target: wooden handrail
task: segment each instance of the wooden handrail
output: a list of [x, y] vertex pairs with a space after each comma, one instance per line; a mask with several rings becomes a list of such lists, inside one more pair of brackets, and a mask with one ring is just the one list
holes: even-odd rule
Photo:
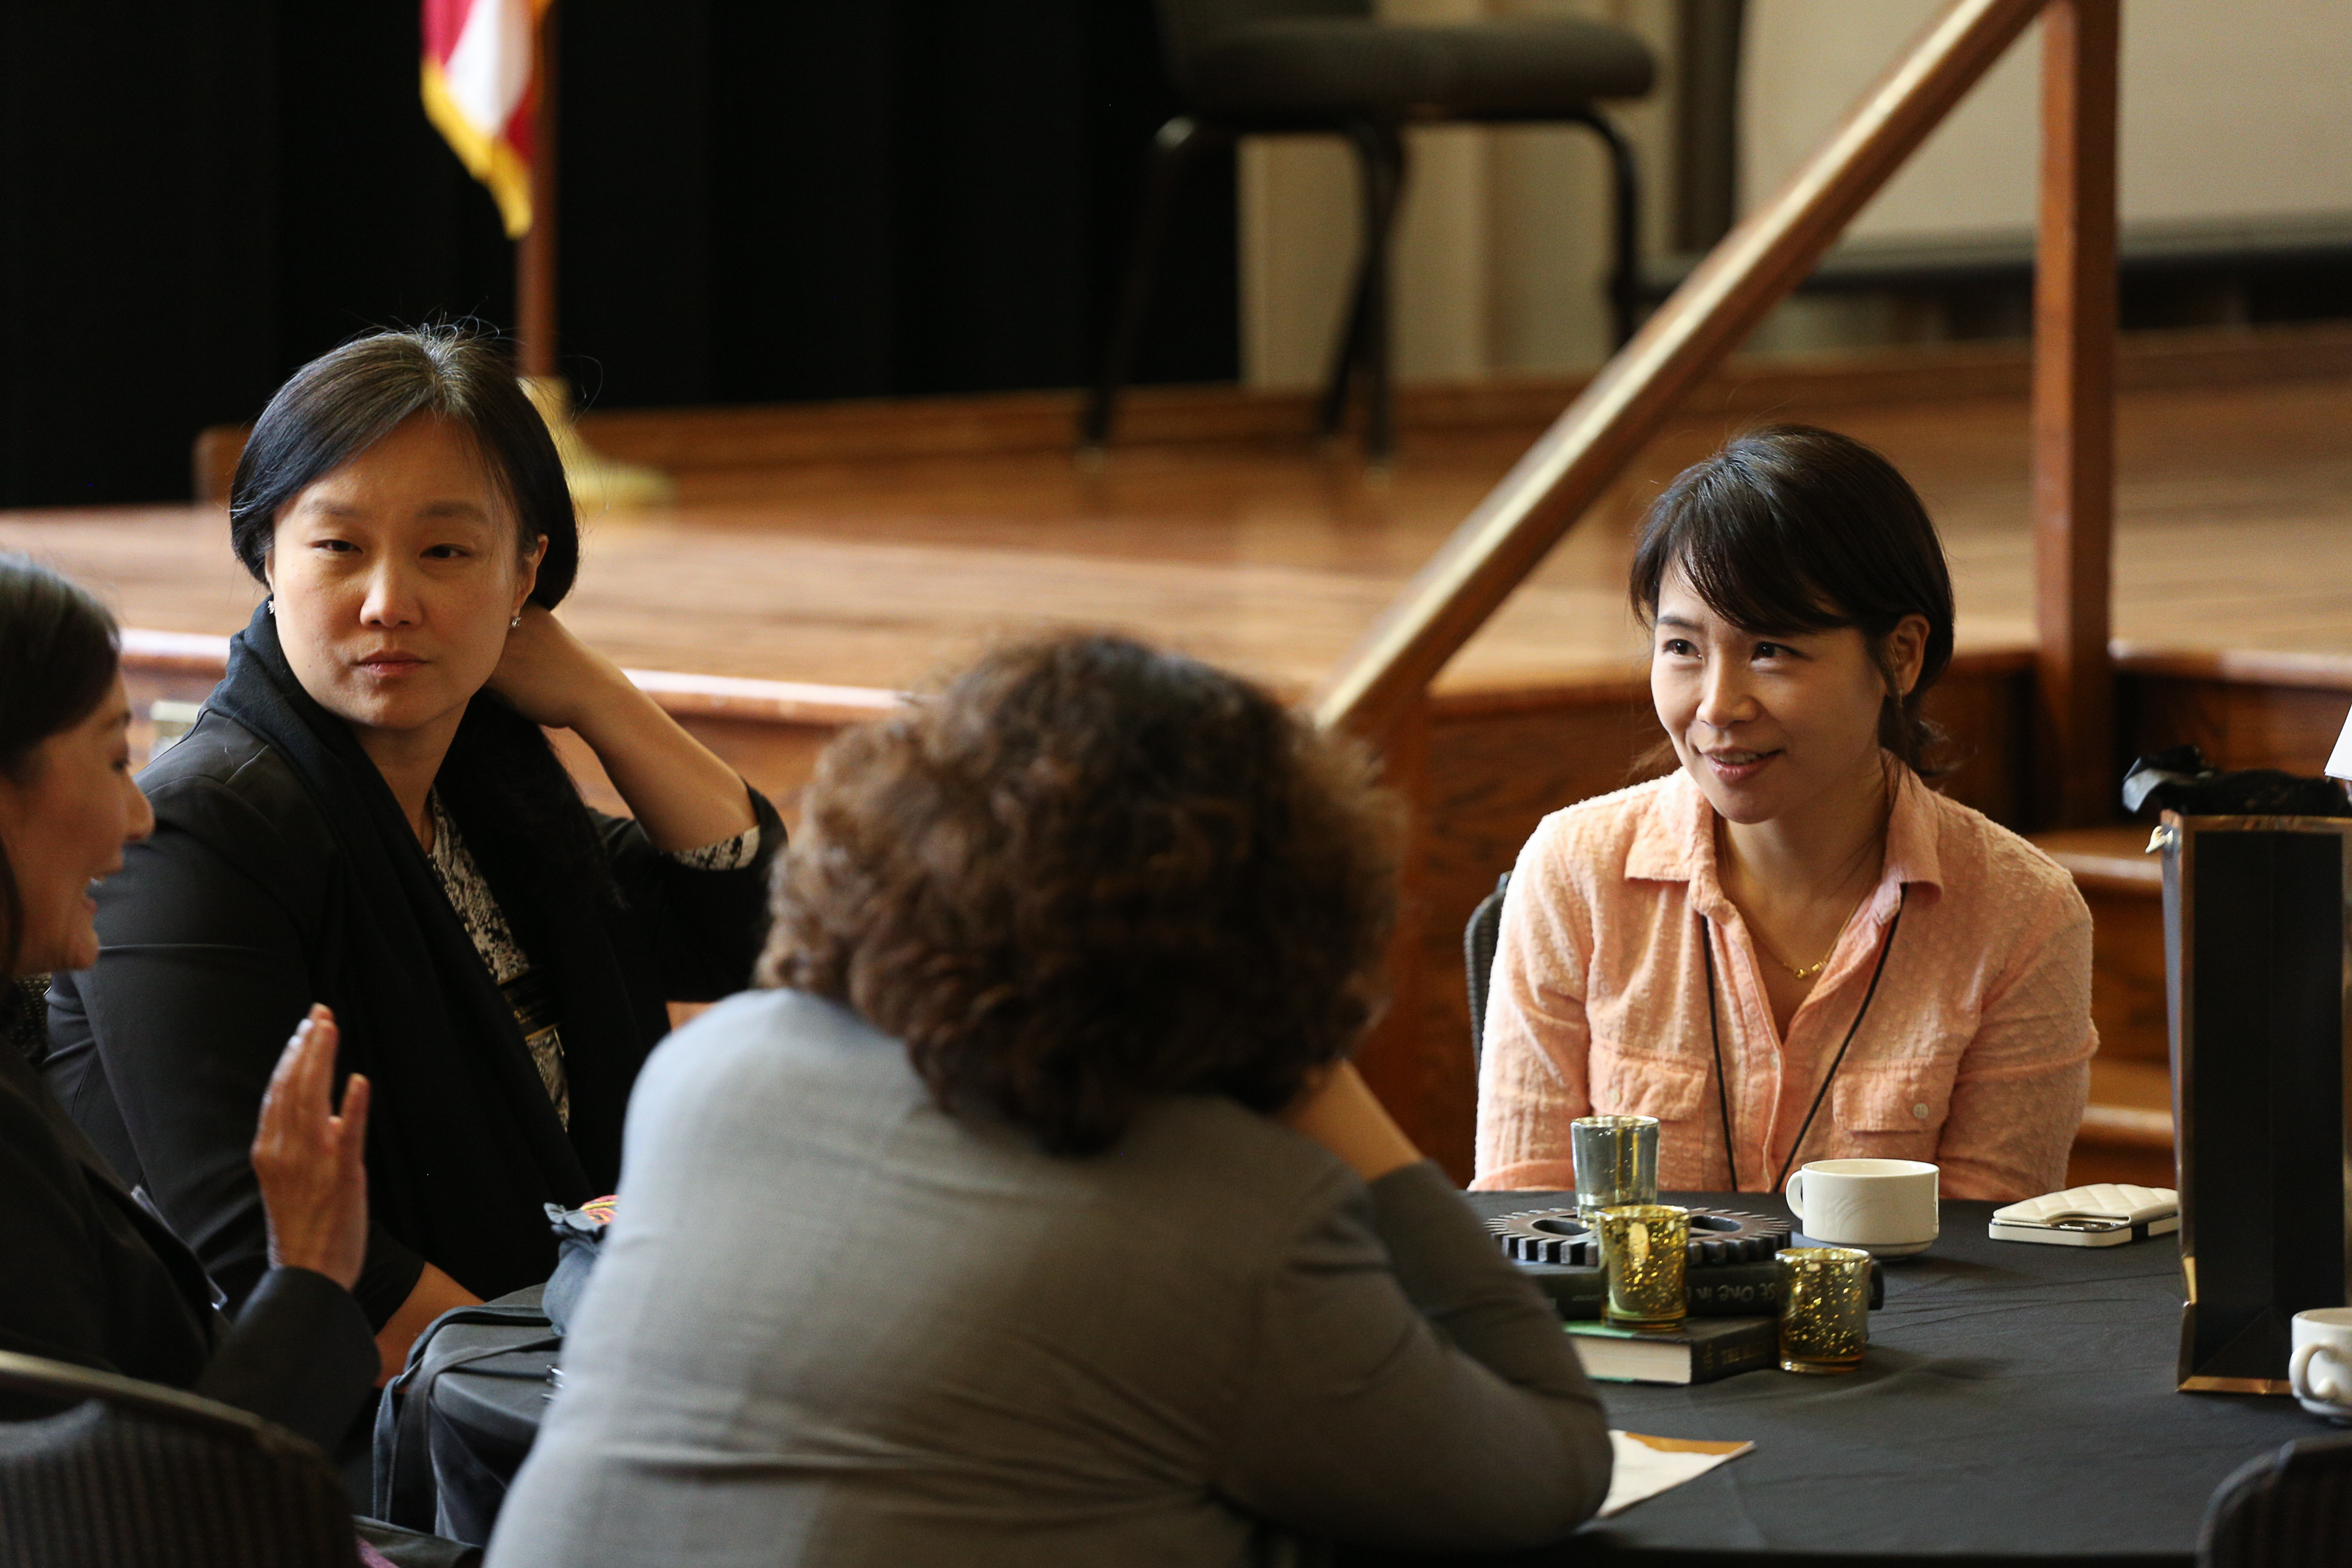
[[1683, 400], [1812, 268], [1851, 220], [2042, 10], [2042, 0], [1953, 0], [1772, 198], [1733, 230], [1500, 482], [1403, 591], [1321, 689], [1315, 709], [1318, 722], [1370, 734], [1384, 733], [1616, 477]]

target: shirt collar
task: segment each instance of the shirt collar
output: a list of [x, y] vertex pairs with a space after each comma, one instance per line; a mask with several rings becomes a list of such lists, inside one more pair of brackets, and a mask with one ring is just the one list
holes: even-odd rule
[[1881, 922], [1892, 918], [1906, 886], [1930, 889], [1933, 896], [1939, 899], [1944, 886], [1938, 850], [1937, 817], [1932, 792], [1909, 768], [1895, 763], [1897, 780], [1881, 881], [1873, 903], [1873, 917]]
[[[1717, 878], [1714, 810], [1687, 772], [1679, 770], [1664, 781], [1654, 810], [1643, 815], [1626, 858], [1625, 874], [1629, 879], [1690, 883], [1689, 902], [1694, 909], [1715, 919], [1728, 908]], [[1930, 887], [1940, 897], [1942, 880], [1935, 811], [1928, 790], [1909, 769], [1898, 767], [1895, 803], [1891, 812], [1882, 876], [1870, 901], [1870, 918], [1881, 924], [1894, 915], [1906, 885]]]

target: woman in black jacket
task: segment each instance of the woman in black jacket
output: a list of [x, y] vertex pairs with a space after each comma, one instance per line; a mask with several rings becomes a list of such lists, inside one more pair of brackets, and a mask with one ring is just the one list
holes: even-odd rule
[[[343, 1019], [342, 1061], [375, 1085], [368, 1161], [373, 1224], [357, 1289], [390, 1369], [439, 1312], [544, 1279], [553, 1263], [543, 1203], [575, 1205], [616, 1185], [622, 1115], [639, 1065], [667, 1026], [667, 1000], [716, 998], [743, 986], [763, 935], [763, 866], [783, 836], [772, 806], [551, 616], [578, 567], [577, 521], [548, 430], [492, 343], [457, 330], [437, 329], [362, 338], [299, 370], [263, 412], [237, 468], [229, 509], [236, 552], [270, 595], [233, 643], [228, 671], [193, 731], [142, 774], [159, 826], [100, 892], [97, 964], [54, 987], [48, 1080], [75, 1120], [127, 1179], [142, 1184], [234, 1300], [253, 1287], [265, 1253], [260, 1206], [240, 1148], [270, 1067], [251, 1042], [282, 1034], [315, 998]], [[588, 812], [541, 728], [571, 728], [595, 753], [635, 820]]]
[[[352, 1078], [338, 1117], [329, 1103], [337, 1032], [322, 1010], [313, 1010], [278, 1060], [273, 1083], [244, 1135], [266, 1217], [268, 1265], [233, 1324], [214, 1308], [212, 1290], [195, 1257], [122, 1185], [58, 1107], [19, 1048], [0, 1051], [0, 1347], [196, 1391], [281, 1423], [331, 1450], [367, 1396], [378, 1363], [368, 1324], [350, 1292], [366, 1247], [366, 1080]], [[144, 837], [154, 820], [128, 771], [126, 703], [110, 617], [80, 588], [20, 558], [0, 557], [0, 945], [13, 975], [89, 964], [98, 950], [87, 888], [120, 866], [126, 843]], [[0, 996], [10, 1030], [37, 1035], [39, 1001], [12, 984]]]

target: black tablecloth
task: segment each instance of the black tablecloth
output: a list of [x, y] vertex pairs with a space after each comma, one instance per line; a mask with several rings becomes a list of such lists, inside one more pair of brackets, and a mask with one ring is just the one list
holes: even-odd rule
[[[1860, 1372], [1829, 1378], [1759, 1371], [1691, 1387], [1605, 1384], [1612, 1426], [1657, 1436], [1755, 1441], [1755, 1451], [1586, 1530], [1560, 1560], [1688, 1552], [1718, 1563], [1726, 1552], [2189, 1561], [2207, 1498], [2244, 1460], [2290, 1440], [2335, 1430], [2283, 1398], [2176, 1393], [2182, 1288], [2178, 1247], [2170, 1237], [2104, 1249], [1996, 1242], [1986, 1236], [1990, 1203], [1945, 1203], [1941, 1237], [1923, 1256], [1885, 1265], [1886, 1305], [1871, 1316], [1869, 1351]], [[1784, 1204], [1754, 1194], [1688, 1194], [1674, 1200], [1787, 1215]], [[1470, 1194], [1474, 1206], [1493, 1215], [1540, 1205], [1540, 1194]]]
[[[1837, 1554], [1852, 1568], [1869, 1558], [1942, 1557], [1950, 1568], [1972, 1559], [2065, 1558], [2072, 1568], [2106, 1562], [2187, 1563], [2210, 1493], [2241, 1462], [2288, 1441], [2335, 1430], [2283, 1398], [2175, 1393], [2181, 1294], [2178, 1248], [2170, 1238], [2106, 1249], [1991, 1242], [1985, 1233], [1990, 1204], [1946, 1203], [1941, 1238], [1922, 1257], [1886, 1265], [1886, 1306], [1871, 1316], [1871, 1344], [1863, 1370], [1833, 1378], [1758, 1371], [1696, 1387], [1604, 1384], [1612, 1426], [1667, 1437], [1751, 1439], [1757, 1450], [1518, 1563], [1587, 1563], [1624, 1556], [1665, 1568], [1681, 1553], [1716, 1566], [1740, 1553]], [[520, 1458], [545, 1408], [547, 1355], [516, 1354], [445, 1373], [435, 1414], [464, 1440], [450, 1450]], [[1776, 1199], [1755, 1194], [1684, 1194], [1679, 1201], [1786, 1215]], [[1485, 1214], [1542, 1205], [1545, 1194], [1470, 1194]], [[472, 1507], [493, 1509], [505, 1478], [449, 1474], [452, 1489], [494, 1489]], [[452, 1328], [486, 1347], [533, 1338], [522, 1329]], [[1350, 1553], [1360, 1563], [1433, 1561]]]

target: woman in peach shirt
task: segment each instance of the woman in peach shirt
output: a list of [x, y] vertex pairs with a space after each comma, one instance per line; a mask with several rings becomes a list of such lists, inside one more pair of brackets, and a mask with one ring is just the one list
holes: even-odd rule
[[2061, 1187], [2097, 1039], [2090, 1019], [2091, 919], [2068, 875], [2023, 840], [1923, 783], [1921, 701], [1952, 655], [1953, 595], [1940, 542], [1915, 491], [1882, 457], [1844, 436], [1788, 426], [1746, 435], [1678, 478], [1647, 518], [1632, 570], [1633, 603], [1653, 631], [1653, 701], [1681, 766], [1673, 774], [1549, 816], [1521, 852], [1506, 902], [1486, 1019], [1478, 1120], [1476, 1186], [1564, 1188], [1573, 1184], [1568, 1124], [1586, 1113], [1637, 1113], [1661, 1121], [1660, 1184], [1672, 1191], [1777, 1191], [1796, 1166], [1824, 1158], [1879, 1156], [1935, 1161], [1946, 1197], [2015, 1200]]

